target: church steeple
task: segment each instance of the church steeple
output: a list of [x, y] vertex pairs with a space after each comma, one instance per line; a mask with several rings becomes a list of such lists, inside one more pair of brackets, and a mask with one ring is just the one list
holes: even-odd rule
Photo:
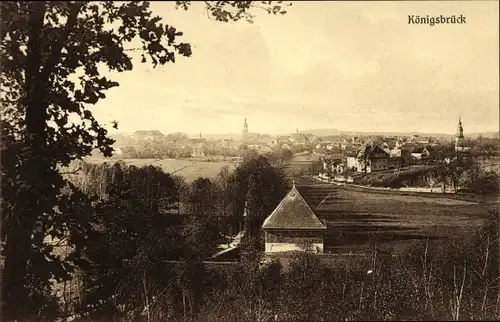
[[463, 128], [460, 116], [459, 119], [457, 127], [457, 132], [455, 138], [455, 151], [460, 152], [467, 151], [469, 148], [465, 146], [465, 138], [463, 134]]
[[246, 116], [244, 120], [243, 133], [248, 133], [248, 126]]
[[462, 121], [461, 123], [461, 119], [459, 116], [459, 119], [457, 129], [456, 137], [459, 138], [464, 138], [463, 132]]
[[243, 141], [247, 141], [248, 135], [248, 126], [246, 117], [245, 116], [244, 123], [242, 134], [242, 139]]

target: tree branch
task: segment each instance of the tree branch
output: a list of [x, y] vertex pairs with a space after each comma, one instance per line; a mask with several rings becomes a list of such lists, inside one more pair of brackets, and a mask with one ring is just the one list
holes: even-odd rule
[[64, 172], [60, 172], [61, 175], [70, 174], [75, 174], [79, 172], [79, 171], [83, 169], [81, 167], [73, 171]]
[[77, 18], [79, 13], [85, 2], [81, 1], [76, 3], [68, 4], [70, 7], [70, 11], [66, 23], [64, 27], [64, 31], [60, 37], [58, 42], [53, 46], [49, 57], [44, 67], [42, 72], [41, 79], [43, 84], [47, 84], [50, 76], [54, 70], [55, 66], [61, 57], [62, 50], [66, 44], [70, 34], [73, 30], [77, 22]]

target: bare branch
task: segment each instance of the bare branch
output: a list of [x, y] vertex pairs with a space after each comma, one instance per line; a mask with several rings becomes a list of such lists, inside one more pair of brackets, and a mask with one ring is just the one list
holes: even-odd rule
[[79, 171], [83, 169], [81, 167], [73, 171], [66, 172], [62, 172], [60, 173], [61, 175], [70, 174], [75, 174], [79, 172]]

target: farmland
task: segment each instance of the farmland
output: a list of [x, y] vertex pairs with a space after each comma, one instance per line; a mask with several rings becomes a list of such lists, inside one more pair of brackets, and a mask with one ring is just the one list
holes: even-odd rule
[[[469, 237], [486, 223], [488, 211], [493, 206], [482, 203], [448, 198], [443, 196], [425, 197], [419, 194], [413, 195], [403, 195], [352, 190], [325, 184], [312, 184], [306, 180], [297, 188], [322, 220], [324, 220], [328, 228], [325, 244], [325, 251], [333, 253], [362, 253], [368, 245], [381, 244], [400, 250], [416, 241], [429, 240], [443, 241]], [[222, 167], [228, 165], [230, 170], [236, 169], [237, 163], [226, 161], [212, 161], [168, 159], [124, 159], [120, 161], [138, 166], [151, 165], [159, 166], [166, 172], [185, 177], [187, 182], [191, 182], [199, 177], [215, 178]], [[91, 163], [114, 162], [118, 161], [113, 159], [99, 159], [86, 159]]]
[[98, 158], [93, 157], [84, 160], [90, 163], [104, 163], [102, 162], [114, 163], [118, 161], [124, 162], [128, 165], [142, 166], [151, 165], [161, 167], [164, 172], [184, 177], [188, 183], [193, 181], [200, 177], [206, 177], [204, 178], [214, 179], [222, 168], [227, 165], [230, 171], [234, 170], [237, 166], [237, 162], [223, 161], [208, 161], [188, 159], [120, 159], [110, 158], [112, 159]]
[[424, 240], [451, 240], [455, 238], [468, 238], [487, 222], [488, 205], [460, 200], [441, 198], [431, 198], [416, 196], [406, 196], [366, 192], [352, 191], [339, 187], [329, 187], [325, 185], [299, 188], [299, 190], [312, 205], [319, 217], [325, 220], [328, 230], [325, 240], [325, 251], [336, 253], [359, 253], [369, 244], [380, 244], [401, 250], [415, 241]]

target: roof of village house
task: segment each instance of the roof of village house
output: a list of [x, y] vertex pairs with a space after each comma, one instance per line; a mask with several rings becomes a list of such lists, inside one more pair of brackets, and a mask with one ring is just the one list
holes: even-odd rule
[[306, 229], [321, 230], [326, 229], [326, 226], [320, 221], [311, 208], [293, 184], [293, 187], [276, 208], [265, 220], [262, 227], [264, 229]]
[[291, 138], [297, 142], [305, 143], [309, 141], [309, 139], [306, 135], [302, 134], [293, 134]]
[[390, 151], [389, 149], [385, 149], [382, 147], [378, 145], [372, 145], [366, 144], [362, 146], [358, 149], [358, 151], [357, 156], [360, 157], [366, 154], [369, 155], [374, 153], [378, 151], [385, 153], [388, 157], [390, 153]]
[[160, 131], [156, 130], [139, 130], [135, 132], [134, 135], [139, 136], [148, 136], [163, 137], [164, 135]]
[[414, 143], [407, 143], [402, 146], [401, 150], [406, 151], [412, 153], [421, 153], [425, 146], [420, 144]]
[[291, 162], [291, 163], [310, 162], [317, 162], [320, 160], [320, 156], [316, 154], [314, 154], [307, 152], [308, 153], [295, 154], [292, 159]]
[[360, 143], [347, 143], [346, 146], [346, 150], [349, 151], [356, 152], [357, 150], [361, 145]]

